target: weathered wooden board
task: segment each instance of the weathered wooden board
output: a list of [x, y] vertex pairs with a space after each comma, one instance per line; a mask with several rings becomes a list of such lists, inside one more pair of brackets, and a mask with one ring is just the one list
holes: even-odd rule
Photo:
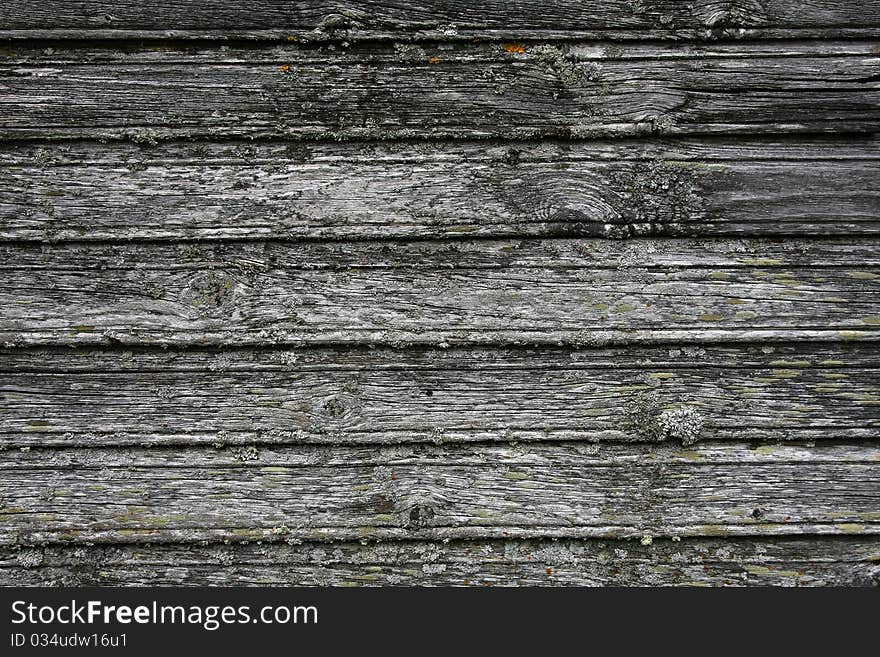
[[836, 0], [739, 0], [725, 1], [701, 0], [685, 3], [674, 0], [604, 0], [600, 2], [517, 0], [513, 2], [496, 0], [475, 3], [465, 0], [419, 2], [366, 0], [352, 1], [329, 0], [289, 3], [260, 0], [244, 4], [230, 0], [216, 1], [207, 11], [186, 0], [164, 0], [146, 5], [134, 2], [48, 0], [37, 4], [24, 0], [7, 0], [0, 9], [1, 36], [15, 35], [15, 31], [28, 30], [44, 35], [73, 31], [80, 36], [105, 36], [133, 30], [159, 36], [192, 32], [204, 37], [217, 33], [238, 35], [256, 30], [314, 38], [336, 35], [341, 38], [375, 37], [377, 33], [434, 30], [448, 38], [473, 35], [474, 31], [492, 30], [507, 34], [532, 34], [537, 31], [611, 31], [624, 37], [629, 33], [649, 31], [649, 36], [691, 34], [709, 37], [747, 35], [782, 29], [801, 31], [805, 28], [825, 37], [836, 28], [880, 28], [880, 9], [874, 1]]
[[361, 56], [320, 64], [289, 59], [274, 51], [239, 50], [226, 61], [220, 53], [207, 63], [199, 54], [187, 59], [185, 50], [150, 51], [147, 62], [129, 53], [106, 52], [111, 61], [64, 64], [14, 62], [0, 70], [0, 138], [129, 138], [148, 142], [167, 137], [283, 136], [304, 138], [495, 137], [595, 137], [610, 135], [813, 132], [875, 132], [880, 126], [880, 81], [875, 43], [843, 44], [842, 54], [816, 53], [812, 42], [789, 45], [798, 55], [750, 54], [668, 56], [675, 46], [655, 46], [651, 56], [641, 45], [635, 60], [619, 55], [624, 46], [597, 55], [594, 45], [532, 44], [519, 53], [494, 44], [439, 44], [417, 48], [415, 53], [388, 46], [391, 61], [376, 55], [374, 46]]
[[[120, 542], [236, 539], [255, 540], [272, 535], [295, 539], [442, 538], [696, 536], [832, 533], [880, 534], [880, 448], [870, 443], [859, 446], [766, 447], [743, 458], [744, 446], [682, 448], [621, 446], [613, 450], [565, 444], [523, 447], [442, 447], [386, 456], [382, 465], [360, 465], [348, 448], [337, 447], [327, 452], [290, 447], [291, 457], [276, 453], [270, 466], [245, 452], [236, 459], [213, 458], [209, 451], [189, 450], [162, 460], [153, 450], [130, 451], [123, 464], [103, 463], [105, 450], [98, 451], [95, 462], [64, 466], [37, 458], [15, 451], [3, 452], [0, 496], [4, 501], [4, 544], [52, 542]], [[297, 458], [300, 449], [312, 458]]]
[[297, 244], [285, 243], [2, 245], [0, 338], [10, 346], [50, 344], [183, 344], [204, 345], [368, 343], [409, 344], [496, 343], [599, 343], [611, 341], [748, 340], [773, 337], [877, 340], [880, 270], [874, 241], [854, 238], [843, 240], [634, 240], [630, 241], [584, 240]]
[[0, 579], [4, 584], [37, 586], [228, 585], [447, 586], [587, 586], [605, 585], [822, 586], [863, 586], [880, 584], [880, 539], [876, 537], [832, 537], [790, 538], [733, 537], [722, 539], [685, 538], [678, 541], [657, 538], [648, 546], [637, 540], [479, 540], [443, 542], [399, 541], [388, 543], [245, 543], [122, 545], [91, 547], [0, 548]]
[[7, 447], [161, 445], [210, 445], [365, 444], [570, 441], [692, 442], [709, 440], [816, 441], [880, 437], [880, 350], [870, 343], [854, 344], [610, 348], [601, 350], [452, 348], [419, 350], [355, 349], [122, 352], [60, 351], [5, 352], [0, 355], [0, 442]]
[[0, 144], [0, 240], [236, 239], [347, 238], [369, 239], [480, 236], [578, 236], [689, 235], [694, 236], [880, 234], [880, 150], [876, 139], [829, 138], [791, 141], [717, 140], [586, 142], [486, 142], [295, 144], [280, 142], [176, 142], [154, 146], [126, 143]]
[[[283, 44], [267, 43], [232, 42], [220, 45], [209, 42], [180, 40], [150, 41], [131, 40], [106, 42], [97, 41], [51, 42], [44, 40], [21, 40], [6, 42], [0, 54], [5, 65], [31, 67], [78, 65], [152, 65], [186, 64], [194, 66], [277, 64], [286, 63], [292, 66], [371, 65], [399, 64], [423, 65], [435, 55], [443, 62], [442, 53], [451, 53], [456, 61], [477, 66], [501, 63], [533, 61], [551, 66], [547, 59], [555, 43], [532, 39], [520, 42], [498, 43], [467, 39], [460, 43], [448, 43], [444, 40], [421, 40], [411, 43], [372, 41], [342, 44], [287, 42]], [[651, 40], [626, 42], [591, 40], [558, 44], [569, 62], [587, 64], [608, 61], [636, 63], [640, 61], [745, 60], [759, 59], [796, 60], [805, 57], [867, 57], [876, 54], [872, 41], [857, 39], [791, 39], [784, 41], [740, 41], [734, 44], [722, 41], [659, 44]]]
[[183, 0], [153, 2], [8, 2], [0, 6], [0, 471], [0, 584], [427, 584], [524, 585], [671, 584], [880, 585], [880, 192], [876, 133], [880, 130], [880, 3], [843, 0], [667, 0], [427, 2], [319, 0], [287, 4], [217, 0], [207, 12]]

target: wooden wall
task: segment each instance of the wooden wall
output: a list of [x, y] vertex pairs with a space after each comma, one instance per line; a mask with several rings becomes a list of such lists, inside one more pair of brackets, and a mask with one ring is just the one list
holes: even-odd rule
[[566, 0], [233, 2], [5, 0], [0, 18], [0, 584], [668, 585], [877, 585], [880, 579], [880, 6], [877, 0]]

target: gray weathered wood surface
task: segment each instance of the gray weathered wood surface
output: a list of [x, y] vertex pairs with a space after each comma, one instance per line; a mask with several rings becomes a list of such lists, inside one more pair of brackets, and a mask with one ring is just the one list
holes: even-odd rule
[[400, 38], [410, 33], [422, 38], [469, 38], [475, 36], [558, 36], [571, 32], [613, 35], [618, 38], [697, 37], [705, 38], [788, 35], [793, 32], [818, 36], [875, 31], [880, 27], [880, 7], [875, 1], [835, 0], [697, 0], [685, 3], [674, 0], [603, 0], [599, 2], [577, 2], [570, 0], [492, 0], [476, 3], [465, 0], [442, 1], [430, 0], [416, 4], [400, 0], [313, 0], [308, 2], [282, 3], [265, 0], [243, 3], [232, 0], [216, 0], [209, 9], [187, 0], [166, 0], [149, 4], [127, 1], [7, 0], [0, 9], [0, 37], [62, 35], [78, 37], [195, 35], [201, 38], [230, 36], [324, 38], [345, 39], [387, 37]]
[[230, 585], [443, 586], [596, 586], [600, 585], [783, 586], [876, 586], [880, 570], [877, 540], [872, 537], [824, 536], [807, 539], [792, 537], [748, 537], [655, 539], [647, 546], [636, 540], [567, 539], [558, 540], [512, 539], [447, 541], [398, 541], [369, 544], [342, 542], [323, 544], [290, 542], [120, 545], [87, 549], [66, 546], [14, 549], [0, 547], [0, 577], [11, 584], [37, 586], [42, 585]]
[[880, 534], [880, 451], [873, 445], [745, 448], [741, 445], [681, 448], [634, 446], [605, 447], [550, 443], [525, 447], [402, 447], [378, 452], [373, 448], [274, 448], [262, 457], [258, 448], [216, 453], [188, 450], [130, 449], [107, 460], [103, 452], [71, 455], [71, 462], [31, 450], [4, 468], [0, 496], [9, 501], [3, 517], [8, 530], [4, 542], [112, 542], [170, 540], [262, 539], [276, 534], [295, 539], [351, 540], [404, 538], [561, 537], [703, 536], [821, 533], [838, 534]]
[[[634, 347], [595, 349], [449, 348], [444, 350], [334, 349], [132, 352], [52, 351], [5, 352], [2, 357], [3, 441], [11, 447], [57, 446], [61, 448], [168, 445], [230, 446], [309, 444], [495, 443], [557, 441], [619, 442], [812, 441], [871, 438], [877, 434], [880, 397], [880, 350], [873, 343], [788, 345], [766, 343], [761, 347]], [[680, 428], [664, 423], [684, 407], [692, 412]]]
[[637, 140], [602, 142], [369, 142], [292, 144], [288, 142], [173, 142], [157, 144], [71, 142], [0, 147], [0, 240], [246, 239], [362, 239], [527, 236], [688, 236], [865, 235], [880, 232], [876, 209], [880, 192], [880, 150], [875, 139], [832, 138]]
[[413, 50], [378, 45], [350, 46], [342, 56], [322, 54], [298, 61], [296, 44], [269, 51], [249, 49], [189, 54], [185, 48], [136, 48], [129, 52], [108, 48], [95, 54], [67, 52], [62, 47], [23, 63], [12, 46], [9, 64], [0, 68], [0, 138], [127, 138], [144, 141], [176, 137], [407, 138], [430, 137], [587, 137], [663, 134], [835, 132], [875, 132], [880, 126], [876, 109], [880, 101], [879, 59], [874, 42], [830, 42], [818, 53], [811, 42], [787, 44], [784, 56], [760, 48], [756, 53], [733, 46], [713, 46], [710, 53], [682, 51], [676, 45], [638, 46], [627, 56], [627, 44], [596, 48], [593, 44], [529, 45], [519, 54], [496, 44], [446, 44]]
[[11, 345], [68, 344], [107, 344], [218, 345], [362, 343], [400, 345], [434, 343], [555, 343], [594, 344], [612, 340], [739, 340], [784, 335], [846, 340], [875, 340], [880, 336], [878, 306], [880, 275], [875, 244], [871, 239], [758, 241], [640, 240], [617, 241], [587, 240], [292, 244], [288, 243], [161, 244], [113, 245], [80, 244], [0, 246], [4, 259], [0, 298], [6, 309], [0, 328], [0, 339]]
[[208, 12], [182, 0], [132, 2], [8, 0], [0, 15], [0, 584], [495, 585], [880, 585], [880, 150], [880, 3], [845, 0], [514, 2], [215, 2]]

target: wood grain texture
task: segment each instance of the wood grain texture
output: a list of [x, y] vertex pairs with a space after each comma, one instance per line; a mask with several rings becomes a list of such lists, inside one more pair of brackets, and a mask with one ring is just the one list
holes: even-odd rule
[[377, 46], [320, 64], [314, 61], [299, 62], [277, 51], [239, 50], [228, 56], [212, 52], [210, 63], [181, 49], [147, 49], [147, 55], [110, 50], [97, 62], [88, 57], [77, 63], [17, 63], [13, 48], [10, 65], [0, 68], [0, 138], [129, 138], [148, 142], [171, 137], [406, 138], [573, 137], [668, 134], [843, 132], [875, 132], [880, 126], [878, 60], [873, 43], [846, 44], [817, 53], [810, 41], [790, 45], [786, 56], [744, 52], [716, 45], [717, 56], [679, 54], [674, 46], [637, 47], [637, 56], [628, 59], [625, 45], [599, 51], [591, 44], [538, 44], [513, 53], [496, 44], [439, 44], [399, 49], [388, 45], [386, 57], [376, 53]]
[[228, 585], [411, 586], [594, 586], [612, 585], [660, 586], [673, 585], [750, 586], [876, 586], [880, 577], [880, 544], [877, 537], [834, 537], [798, 538], [731, 537], [723, 539], [684, 538], [678, 541], [656, 538], [647, 546], [636, 540], [535, 540], [401, 541], [366, 544], [340, 542], [331, 544], [283, 542], [242, 543], [115, 545], [94, 547], [0, 548], [0, 582], [6, 585], [37, 586]]
[[172, 142], [153, 146], [128, 143], [0, 144], [0, 239], [4, 240], [361, 239], [534, 236], [673, 236], [872, 235], [880, 233], [880, 152], [876, 138], [789, 140], [630, 140], [615, 142], [366, 142], [293, 144], [284, 142]]
[[611, 341], [744, 340], [778, 337], [871, 340], [878, 338], [878, 254], [873, 240], [855, 239], [802, 241], [580, 240], [298, 244], [266, 243], [104, 245], [100, 244], [2, 245], [0, 300], [6, 309], [0, 324], [0, 338], [9, 345], [105, 344], [207, 345], [373, 343], [377, 344], [534, 343], [598, 344]]
[[187, 351], [85, 351], [32, 350], [0, 353], [0, 441], [7, 448], [190, 445], [242, 448], [250, 455], [252, 445], [263, 445], [264, 459], [283, 445], [436, 444], [566, 441], [655, 443], [661, 441], [689, 444], [701, 441], [833, 441], [871, 439], [880, 436], [880, 350], [872, 344], [781, 344], [754, 346], [681, 346], [592, 349], [343, 349]]
[[349, 39], [384, 31], [407, 32], [433, 29], [450, 38], [463, 31], [469, 35], [473, 30], [496, 30], [505, 33], [582, 30], [643, 31], [678, 34], [688, 32], [708, 37], [741, 36], [773, 28], [821, 28], [823, 35], [837, 27], [859, 28], [880, 27], [880, 11], [875, 2], [856, 2], [852, 0], [745, 0], [678, 2], [674, 0], [608, 0], [587, 3], [571, 0], [503, 2], [492, 0], [478, 4], [464, 0], [420, 2], [416, 5], [400, 0], [389, 1], [363, 0], [356, 1], [314, 0], [309, 2], [283, 3], [260, 0], [246, 5], [228, 0], [214, 2], [209, 11], [199, 10], [186, 0], [165, 0], [147, 5], [131, 2], [49, 0], [38, 4], [24, 0], [8, 0], [0, 10], [0, 24], [4, 27], [3, 37], [19, 30], [55, 31], [108, 32], [143, 31], [162, 34], [192, 31], [202, 34], [235, 34], [256, 30], [299, 34], [301, 38], [334, 35]]
[[[6, 531], [0, 539], [5, 545], [50, 542], [173, 542], [181, 540], [257, 540], [271, 535], [294, 539], [479, 538], [689, 536], [828, 534], [880, 534], [880, 450], [871, 443], [858, 446], [774, 447], [752, 451], [750, 458], [743, 458], [744, 445], [682, 448], [622, 446], [609, 450], [581, 445], [409, 448], [398, 455], [386, 453], [383, 465], [360, 465], [349, 448], [335, 447], [327, 454], [337, 461], [331, 463], [315, 448], [290, 448], [290, 459], [273, 455], [272, 465], [247, 457], [225, 461], [206, 452], [187, 450], [182, 462], [169, 455], [130, 451], [123, 464], [103, 463], [103, 450], [93, 462], [62, 466], [53, 449], [46, 459], [19, 463], [32, 452], [6, 451], [0, 457], [4, 473], [0, 486]], [[368, 449], [367, 459], [376, 459], [375, 449]], [[305, 449], [305, 463], [296, 457]]]
[[877, 132], [880, 127], [880, 4], [838, 0], [663, 0], [428, 2], [317, 0], [294, 3], [217, 1], [209, 11], [181, 0], [154, 3], [8, 0], [0, 12], [0, 584], [491, 585], [880, 585], [880, 197]]

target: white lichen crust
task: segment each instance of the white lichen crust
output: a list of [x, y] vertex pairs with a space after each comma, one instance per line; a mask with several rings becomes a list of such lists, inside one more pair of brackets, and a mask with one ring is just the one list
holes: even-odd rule
[[699, 439], [704, 427], [704, 418], [695, 408], [683, 406], [678, 408], [663, 411], [657, 418], [657, 425], [662, 439], [679, 439], [684, 446], [695, 444]]

